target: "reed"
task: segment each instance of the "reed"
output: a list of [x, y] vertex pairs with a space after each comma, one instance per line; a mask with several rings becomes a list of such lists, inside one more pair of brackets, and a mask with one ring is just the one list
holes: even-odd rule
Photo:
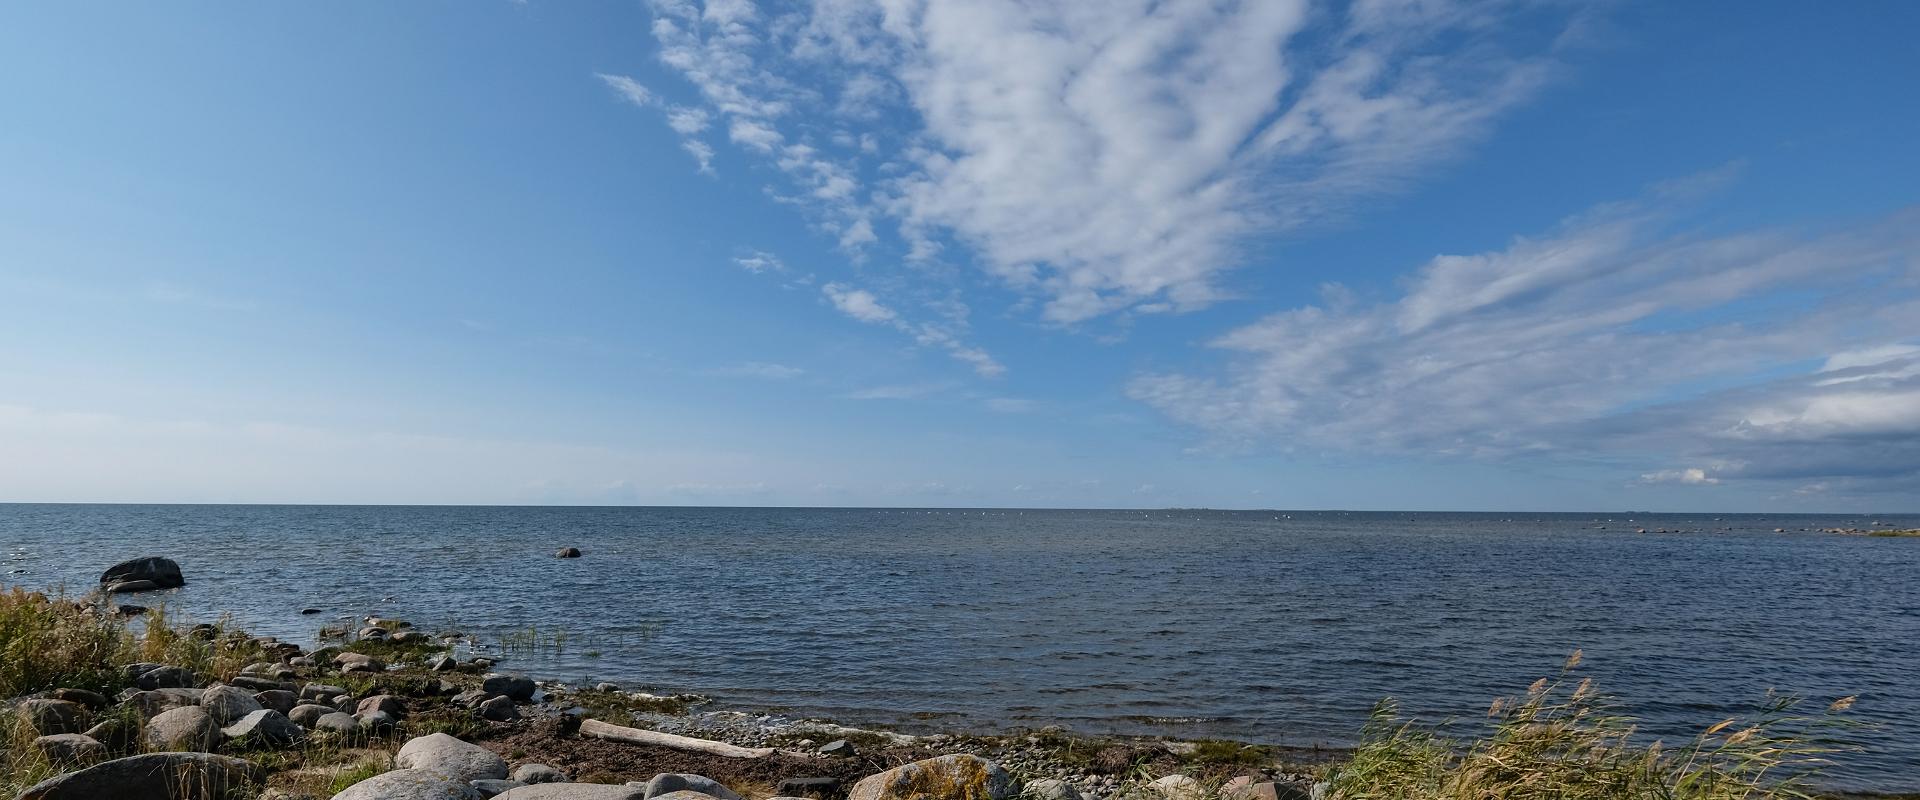
[[1799, 698], [1769, 696], [1751, 716], [1715, 721], [1683, 745], [1672, 747], [1637, 735], [1637, 720], [1620, 712], [1616, 702], [1594, 690], [1591, 679], [1573, 679], [1580, 653], [1576, 652], [1557, 677], [1538, 680], [1521, 696], [1496, 700], [1488, 710], [1492, 729], [1476, 740], [1462, 741], [1400, 717], [1390, 700], [1378, 706], [1351, 760], [1334, 771], [1328, 795], [1339, 800], [1600, 800], [1779, 800], [1814, 797], [1809, 781], [1830, 764], [1832, 755], [1857, 749], [1838, 737], [1843, 730], [1860, 725], [1845, 716], [1854, 699], [1844, 698], [1813, 714], [1802, 713]]

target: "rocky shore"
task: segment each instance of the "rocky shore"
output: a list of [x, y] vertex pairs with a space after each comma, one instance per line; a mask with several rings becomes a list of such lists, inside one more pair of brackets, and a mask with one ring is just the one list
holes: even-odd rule
[[238, 798], [332, 800], [764, 800], [771, 797], [829, 800], [1007, 800], [1021, 796], [1058, 800], [1304, 800], [1325, 791], [1313, 776], [1340, 753], [1279, 750], [1236, 743], [1084, 738], [1053, 729], [998, 737], [957, 734], [914, 736], [776, 715], [706, 709], [704, 697], [655, 695], [608, 684], [580, 688], [517, 674], [493, 657], [454, 657], [458, 631], [420, 631], [406, 621], [370, 617], [337, 639], [305, 646], [204, 624], [177, 628], [119, 595], [183, 585], [178, 564], [151, 556], [114, 566], [102, 575], [102, 590], [80, 601], [35, 598], [66, 613], [95, 615], [106, 625], [148, 617], [142, 647], [186, 654], [177, 661], [133, 661], [88, 686], [56, 686], [8, 701], [17, 729], [8, 772], [46, 776], [15, 794], [15, 800]]

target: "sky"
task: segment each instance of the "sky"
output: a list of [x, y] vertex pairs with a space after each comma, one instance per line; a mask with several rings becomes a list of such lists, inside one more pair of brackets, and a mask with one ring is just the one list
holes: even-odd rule
[[477, 0], [405, 3], [23, 3], [0, 6], [0, 501], [1115, 507], [1886, 512], [1920, 510], [1920, 55], [1920, 4], [1207, 0], [664, 0], [612, 2]]

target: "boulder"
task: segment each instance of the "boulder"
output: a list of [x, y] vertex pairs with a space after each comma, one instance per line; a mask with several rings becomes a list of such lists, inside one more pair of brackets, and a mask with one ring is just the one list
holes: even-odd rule
[[348, 694], [347, 690], [343, 687], [316, 683], [310, 683], [300, 688], [298, 695], [301, 701], [330, 702], [330, 699]]
[[523, 676], [508, 675], [495, 673], [484, 676], [481, 689], [491, 695], [504, 695], [519, 703], [531, 702], [537, 688], [535, 682]]
[[226, 739], [246, 744], [281, 747], [299, 744], [305, 740], [307, 733], [280, 712], [272, 709], [260, 709], [249, 714], [221, 730]]
[[814, 777], [799, 777], [784, 779], [778, 784], [777, 791], [780, 796], [807, 798], [829, 798], [838, 794], [840, 780], [833, 777], [816, 776]]
[[[615, 785], [576, 783], [551, 783], [525, 786], [511, 789], [497, 796], [494, 800], [644, 800], [643, 790], [639, 787]], [[674, 800], [712, 800], [690, 792], [683, 798], [674, 798]]]
[[254, 695], [254, 699], [263, 707], [275, 710], [285, 714], [289, 714], [298, 703], [298, 699], [294, 692], [283, 689], [275, 689], [258, 692]]
[[122, 703], [138, 710], [141, 716], [149, 718], [170, 709], [199, 705], [202, 690], [186, 688], [168, 688], [145, 691], [140, 691], [127, 695]]
[[1221, 787], [1218, 796], [1223, 800], [1309, 800], [1312, 796], [1311, 785], [1275, 782], [1271, 781], [1257, 781], [1251, 777], [1242, 776], [1231, 780]]
[[482, 796], [466, 783], [433, 773], [410, 769], [397, 769], [361, 781], [333, 796], [332, 800], [483, 800]]
[[112, 754], [126, 754], [137, 750], [141, 735], [140, 725], [133, 720], [120, 716], [112, 716], [102, 720], [82, 734], [105, 746]]
[[120, 581], [104, 584], [101, 590], [107, 594], [132, 593], [155, 591], [165, 588], [152, 581], [142, 580], [133, 580], [129, 581]]
[[148, 749], [158, 751], [189, 752], [201, 752], [213, 750], [221, 740], [220, 726], [205, 710], [195, 706], [186, 706], [162, 712], [148, 721], [143, 735]]
[[398, 726], [398, 720], [385, 712], [376, 710], [363, 714], [355, 715], [358, 732], [365, 736], [378, 739], [387, 737], [393, 734]]
[[656, 800], [718, 800], [706, 794], [689, 790], [681, 790], [656, 796]]
[[312, 728], [319, 719], [329, 713], [339, 713], [328, 706], [308, 703], [295, 706], [288, 714], [289, 719], [296, 724], [306, 728]]
[[487, 720], [499, 722], [509, 722], [519, 719], [520, 715], [510, 698], [501, 695], [492, 697], [484, 701], [478, 706], [477, 711], [480, 717]]
[[226, 684], [216, 684], [203, 690], [199, 705], [220, 725], [225, 726], [263, 708], [250, 691]]
[[171, 559], [155, 556], [149, 556], [121, 562], [110, 567], [101, 575], [100, 582], [103, 586], [132, 582], [149, 582], [156, 588], [177, 588], [185, 584], [179, 565]]
[[1180, 773], [1162, 777], [1149, 783], [1148, 788], [1165, 800], [1202, 800], [1205, 794], [1205, 789], [1197, 779]]
[[112, 703], [107, 697], [99, 693], [81, 689], [59, 688], [48, 693], [49, 698], [77, 703], [91, 709], [98, 710], [105, 708]]
[[457, 779], [463, 783], [480, 779], [505, 779], [508, 774], [507, 765], [501, 758], [485, 748], [466, 742], [444, 733], [436, 733], [408, 740], [394, 757], [397, 768], [423, 770]]
[[344, 673], [382, 672], [387, 668], [384, 661], [362, 653], [345, 652], [334, 656], [332, 663]]
[[654, 776], [644, 784], [646, 799], [651, 800], [677, 792], [690, 791], [721, 800], [742, 800], [741, 796], [716, 781], [696, 774], [676, 773], [661, 773]]
[[851, 788], [847, 800], [1007, 800], [1017, 794], [1018, 787], [1010, 775], [992, 762], [974, 755], [953, 754], [911, 763], [862, 779]]
[[181, 786], [189, 786], [199, 790], [193, 797], [217, 798], [236, 793], [264, 778], [264, 770], [242, 759], [197, 752], [151, 753], [103, 762], [84, 769], [51, 778], [27, 789], [17, 796], [17, 800], [179, 800]]
[[38, 735], [80, 733], [89, 726], [89, 713], [85, 707], [74, 701], [43, 698], [29, 698], [16, 704], [15, 709], [31, 726]]
[[242, 674], [235, 677], [230, 681], [232, 685], [246, 689], [252, 692], [273, 691], [291, 691], [293, 684], [266, 676]]
[[317, 733], [324, 732], [347, 738], [353, 738], [359, 731], [359, 720], [351, 714], [333, 711], [320, 715], [309, 728]]
[[471, 781], [469, 785], [483, 797], [491, 798], [512, 789], [527, 785], [516, 781], [488, 779]]
[[97, 740], [82, 734], [57, 734], [37, 737], [32, 744], [50, 763], [61, 766], [75, 765], [84, 766], [105, 760], [108, 754], [107, 747]]
[[396, 718], [403, 718], [406, 714], [406, 707], [401, 698], [391, 695], [374, 695], [361, 700], [357, 703], [355, 711], [356, 715], [364, 715], [377, 711], [384, 712]]
[[856, 748], [848, 741], [844, 739], [839, 739], [819, 747], [818, 752], [823, 755], [834, 757], [852, 757], [857, 755]]
[[157, 665], [150, 669], [140, 672], [133, 682], [138, 688], [144, 690], [154, 690], [170, 688], [190, 688], [198, 685], [198, 678], [192, 671], [182, 667], [166, 665]]
[[430, 670], [438, 672], [454, 671], [458, 669], [458, 662], [449, 655], [442, 655], [435, 658], [430, 664]]
[[1057, 779], [1044, 779], [1030, 782], [1025, 785], [1023, 791], [1023, 796], [1036, 800], [1084, 800], [1084, 796], [1073, 786], [1065, 781]]
[[567, 559], [580, 558], [583, 554], [577, 547], [563, 547], [556, 551], [555, 558]]
[[525, 784], [556, 783], [570, 782], [571, 778], [565, 773], [548, 765], [536, 763], [521, 764], [512, 774], [512, 780]]

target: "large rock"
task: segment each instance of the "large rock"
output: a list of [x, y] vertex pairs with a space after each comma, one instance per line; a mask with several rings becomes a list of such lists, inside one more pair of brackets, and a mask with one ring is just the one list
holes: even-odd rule
[[264, 779], [264, 770], [244, 760], [205, 753], [150, 753], [105, 762], [43, 781], [19, 794], [15, 800], [213, 800], [230, 796]]
[[406, 707], [404, 701], [399, 697], [385, 694], [368, 697], [357, 702], [355, 711], [356, 715], [365, 715], [377, 711], [384, 712], [396, 718], [403, 718], [406, 714]]
[[194, 705], [162, 712], [148, 721], [144, 735], [148, 750], [202, 752], [214, 749], [221, 740], [220, 726], [205, 710]]
[[477, 711], [483, 719], [500, 722], [509, 722], [520, 718], [520, 716], [510, 697], [500, 695], [488, 698], [478, 706]]
[[512, 780], [525, 784], [560, 783], [570, 782], [571, 778], [562, 771], [544, 764], [534, 763], [527, 763], [514, 770]]
[[86, 690], [69, 688], [57, 688], [48, 693], [48, 698], [74, 702], [95, 710], [105, 709], [110, 704], [108, 698], [96, 692]]
[[507, 763], [486, 748], [466, 742], [444, 733], [435, 733], [410, 740], [395, 755], [395, 766], [404, 769], [416, 769], [443, 775], [465, 782], [482, 779], [505, 779], [508, 774]]
[[661, 773], [654, 776], [645, 785], [645, 795], [648, 800], [681, 791], [691, 791], [723, 800], [742, 800], [741, 796], [716, 781], [696, 774], [676, 773]]
[[264, 707], [279, 711], [284, 714], [289, 714], [298, 704], [298, 700], [294, 692], [282, 689], [259, 691], [254, 695], [254, 699]]
[[303, 727], [310, 728], [323, 716], [330, 713], [341, 713], [328, 706], [313, 704], [302, 704], [294, 707], [288, 715], [290, 720]]
[[140, 723], [123, 716], [110, 716], [101, 720], [83, 734], [105, 746], [113, 755], [124, 755], [137, 752], [141, 734]]
[[56, 734], [37, 737], [32, 744], [50, 762], [56, 765], [88, 765], [105, 760], [108, 754], [106, 746], [91, 737], [81, 734]]
[[482, 796], [465, 782], [430, 772], [410, 769], [398, 769], [361, 781], [333, 796], [332, 800], [483, 800]]
[[90, 715], [85, 707], [73, 701], [41, 698], [31, 698], [19, 702], [15, 708], [27, 721], [38, 735], [80, 733], [88, 727]]
[[343, 673], [374, 673], [383, 672], [386, 668], [385, 662], [377, 658], [362, 653], [344, 652], [337, 655], [332, 659], [332, 663]]
[[1031, 800], [1084, 800], [1083, 794], [1071, 784], [1059, 779], [1044, 779], [1028, 782], [1024, 787], [1023, 795]]
[[155, 588], [176, 588], [185, 584], [179, 565], [171, 559], [155, 556], [127, 560], [109, 568], [101, 575], [100, 582], [103, 586], [144, 581], [153, 584]]
[[522, 703], [531, 702], [537, 688], [533, 680], [525, 677], [501, 674], [496, 673], [485, 676], [482, 683], [482, 690], [491, 695], [505, 695], [515, 702]]
[[198, 678], [192, 671], [182, 667], [167, 665], [158, 665], [149, 669], [141, 671], [134, 680], [135, 685], [141, 690], [153, 690], [169, 688], [190, 688], [198, 685]]
[[260, 709], [249, 714], [223, 729], [222, 734], [226, 739], [247, 744], [281, 747], [299, 744], [305, 740], [307, 733], [280, 712], [272, 709]]
[[231, 724], [245, 716], [263, 708], [252, 692], [238, 687], [224, 684], [216, 684], [205, 689], [202, 693], [199, 705], [219, 724], [223, 726]]
[[549, 783], [532, 785], [511, 789], [497, 796], [494, 800], [645, 800], [644, 790], [640, 787], [616, 785], [573, 783]]
[[1018, 787], [1011, 776], [992, 762], [973, 755], [955, 754], [911, 763], [862, 779], [849, 791], [848, 800], [1007, 800], [1018, 795]]
[[518, 781], [506, 780], [483, 779], [470, 782], [470, 786], [484, 798], [492, 798], [509, 790], [527, 785]]
[[151, 717], [171, 709], [198, 705], [202, 694], [202, 690], [185, 688], [167, 688], [161, 689], [135, 692], [127, 696], [123, 703], [137, 709], [143, 717]]
[[359, 719], [345, 712], [331, 711], [321, 715], [309, 727], [316, 732], [323, 732], [349, 739], [355, 738], [359, 733]]

